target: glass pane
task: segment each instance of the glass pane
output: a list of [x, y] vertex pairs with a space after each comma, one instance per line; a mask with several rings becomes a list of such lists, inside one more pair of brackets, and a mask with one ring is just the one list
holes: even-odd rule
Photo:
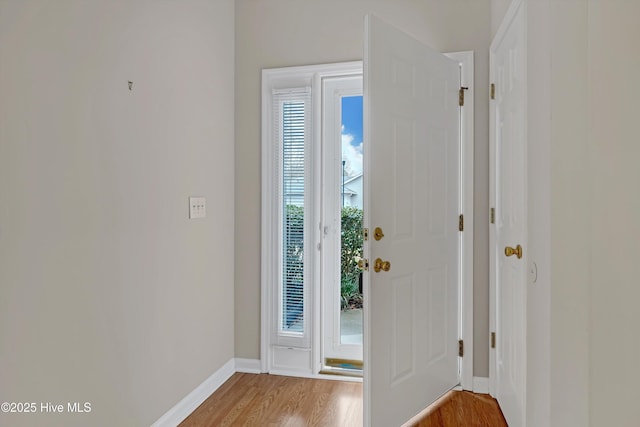
[[362, 305], [362, 276], [357, 264], [362, 255], [363, 242], [362, 235], [363, 203], [363, 96], [358, 96], [342, 97], [342, 171], [341, 196], [342, 200], [341, 219], [341, 310], [340, 319], [342, 344], [355, 344], [362, 345], [363, 328]]
[[282, 166], [283, 174], [282, 188], [283, 198], [283, 264], [281, 322], [281, 330], [291, 332], [303, 332], [304, 322], [304, 294], [303, 290], [304, 282], [304, 202], [305, 130], [305, 101], [284, 102], [282, 107], [283, 117], [283, 162]]

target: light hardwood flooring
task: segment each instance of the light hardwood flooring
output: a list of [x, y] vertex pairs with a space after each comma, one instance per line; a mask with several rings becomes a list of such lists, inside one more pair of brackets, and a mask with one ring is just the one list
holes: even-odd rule
[[[309, 426], [336, 427], [355, 427], [362, 426], [362, 383], [309, 379], [277, 376], [236, 373], [187, 418], [181, 423], [180, 427], [196, 426], [201, 427], [242, 426], [305, 427]], [[412, 427], [440, 427], [459, 426], [502, 427], [507, 425], [496, 401], [487, 395], [479, 395], [467, 392], [450, 392], [431, 407], [422, 419]]]
[[412, 424], [411, 427], [447, 427], [451, 426], [480, 427], [508, 427], [502, 413], [496, 400], [487, 394], [477, 394], [465, 391], [451, 391], [444, 396], [430, 407], [418, 422]]

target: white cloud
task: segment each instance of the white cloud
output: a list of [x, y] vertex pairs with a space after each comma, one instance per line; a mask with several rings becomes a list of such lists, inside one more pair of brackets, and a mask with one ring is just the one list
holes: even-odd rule
[[345, 162], [345, 171], [347, 176], [353, 176], [362, 172], [363, 168], [363, 143], [360, 142], [354, 146], [353, 143], [354, 139], [354, 135], [350, 134], [346, 134], [342, 133], [342, 158]]

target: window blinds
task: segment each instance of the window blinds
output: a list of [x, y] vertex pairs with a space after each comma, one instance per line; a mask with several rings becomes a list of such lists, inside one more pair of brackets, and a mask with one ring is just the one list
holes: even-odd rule
[[280, 199], [282, 203], [282, 253], [280, 299], [280, 332], [303, 334], [305, 330], [305, 267], [304, 258], [305, 236], [304, 229], [306, 208], [305, 199], [305, 191], [308, 157], [307, 152], [310, 139], [310, 88], [303, 88], [274, 92], [274, 118], [277, 122], [274, 127], [278, 133], [275, 139], [280, 145], [279, 153], [280, 187]]

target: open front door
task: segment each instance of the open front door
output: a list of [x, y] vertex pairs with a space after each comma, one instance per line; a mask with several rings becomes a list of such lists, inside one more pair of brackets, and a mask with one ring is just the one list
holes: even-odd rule
[[[369, 239], [365, 244], [365, 256], [369, 261], [369, 270], [365, 280], [365, 426], [400, 426], [459, 383], [458, 328], [459, 179], [459, 108], [458, 104], [459, 74], [458, 64], [373, 16], [367, 16], [365, 27], [364, 94], [366, 155], [365, 160], [365, 227], [369, 228]], [[375, 235], [375, 227], [380, 227], [382, 234]]]

